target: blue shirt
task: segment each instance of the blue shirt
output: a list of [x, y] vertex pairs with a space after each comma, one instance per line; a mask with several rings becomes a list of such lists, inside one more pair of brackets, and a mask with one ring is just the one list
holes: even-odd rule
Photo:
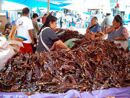
[[101, 26], [99, 26], [99, 24], [94, 25], [96, 26], [92, 26], [92, 29], [90, 26], [90, 31], [94, 33], [101, 32]]

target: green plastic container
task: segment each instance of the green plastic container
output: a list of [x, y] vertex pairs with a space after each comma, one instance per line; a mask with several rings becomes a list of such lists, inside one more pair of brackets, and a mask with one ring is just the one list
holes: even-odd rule
[[70, 39], [65, 42], [64, 43], [70, 48], [72, 48], [74, 45], [74, 41], [79, 40], [78, 38], [74, 38]]

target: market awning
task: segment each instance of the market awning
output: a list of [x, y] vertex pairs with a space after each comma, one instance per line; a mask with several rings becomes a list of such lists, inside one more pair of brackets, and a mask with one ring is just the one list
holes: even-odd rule
[[77, 11], [82, 12], [87, 12], [89, 8], [90, 9], [103, 9], [105, 11], [111, 10], [110, 7], [110, 1], [108, 0], [79, 0], [81, 1], [77, 0], [72, 0], [71, 4], [63, 7], [64, 8]]
[[[46, 1], [44, 0], [3, 0], [6, 1], [13, 2], [25, 5], [31, 7], [31, 8], [36, 7], [42, 7], [47, 8], [48, 4], [47, 5], [47, 0]], [[60, 10], [61, 9], [60, 6], [56, 5], [57, 4], [50, 3], [50, 10]]]

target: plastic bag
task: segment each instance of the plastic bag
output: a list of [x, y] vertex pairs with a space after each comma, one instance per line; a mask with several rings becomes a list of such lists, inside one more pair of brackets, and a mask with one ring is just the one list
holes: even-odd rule
[[5, 49], [8, 45], [8, 43], [5, 37], [4, 36], [0, 36], [0, 48]]
[[5, 64], [9, 59], [15, 55], [15, 52], [12, 46], [10, 46], [8, 42], [4, 36], [0, 36], [0, 70], [4, 68]]
[[61, 93], [57, 94], [55, 93], [56, 94], [48, 93], [36, 93], [30, 96], [28, 96], [23, 92], [16, 93], [14, 92], [10, 93], [0, 92], [0, 98], [130, 98], [130, 87], [125, 87], [127, 88], [113, 88], [102, 90], [97, 90], [90, 93], [91, 92], [82, 92], [82, 93], [78, 91], [74, 90], [70, 90], [65, 93]]
[[9, 40], [8, 43], [11, 48], [13, 48], [14, 51], [19, 52], [21, 46], [22, 47], [23, 47], [23, 43], [19, 41], [13, 40]]
[[9, 59], [15, 55], [15, 51], [10, 47], [6, 48], [8, 49], [0, 49], [0, 70], [4, 68], [5, 64]]
[[123, 47], [125, 49], [129, 48], [128, 47], [128, 41], [114, 41], [115, 44], [120, 44], [122, 48]]
[[77, 38], [73, 38], [68, 40], [64, 43], [70, 48], [71, 48], [75, 45], [74, 41], [80, 40]]

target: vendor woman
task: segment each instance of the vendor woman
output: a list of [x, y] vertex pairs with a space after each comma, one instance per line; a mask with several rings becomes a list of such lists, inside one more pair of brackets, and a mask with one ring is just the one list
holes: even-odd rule
[[95, 37], [98, 35], [103, 35], [101, 30], [101, 26], [99, 25], [97, 17], [93, 17], [91, 20], [91, 22], [86, 31], [85, 38], [88, 39], [95, 40], [96, 39], [100, 39], [100, 37]]
[[39, 34], [37, 46], [37, 52], [48, 51], [53, 50], [57, 47], [59, 47], [63, 49], [68, 49], [68, 47], [59, 39], [54, 31], [56, 29], [57, 23], [57, 19], [54, 15], [53, 17], [51, 14], [47, 16], [45, 23], [41, 29]]
[[97, 17], [93, 17], [91, 20], [91, 22], [86, 31], [86, 33], [97, 33], [101, 32], [101, 26], [99, 25]]
[[119, 41], [124, 41], [128, 39], [129, 35], [129, 34], [126, 28], [124, 27], [123, 26], [123, 21], [120, 15], [117, 15], [114, 17], [113, 24], [109, 29], [108, 28], [106, 33], [108, 33], [108, 40]]

